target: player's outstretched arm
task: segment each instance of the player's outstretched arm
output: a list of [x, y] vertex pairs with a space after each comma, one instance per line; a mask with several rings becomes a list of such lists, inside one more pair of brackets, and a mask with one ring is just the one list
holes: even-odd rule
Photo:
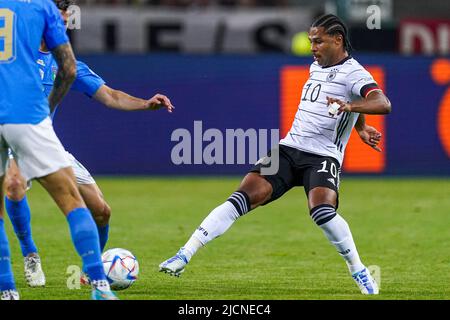
[[108, 107], [112, 108], [126, 111], [143, 110], [157, 110], [161, 108], [166, 108], [168, 112], [172, 112], [174, 108], [169, 98], [161, 94], [157, 94], [148, 100], [141, 99], [130, 95], [122, 91], [113, 89], [106, 85], [102, 85], [97, 91], [94, 95], [93, 98]]
[[391, 112], [391, 104], [389, 100], [384, 93], [380, 89], [372, 91], [363, 99], [351, 102], [345, 102], [341, 100], [327, 96], [328, 104], [335, 102], [339, 104], [340, 106], [338, 113], [339, 114], [343, 112], [353, 112], [367, 114], [387, 114]]
[[50, 111], [53, 112], [55, 108], [62, 100], [69, 90], [72, 84], [76, 77], [77, 72], [75, 58], [70, 42], [59, 46], [52, 50], [52, 53], [57, 63], [58, 67], [58, 71], [56, 75], [53, 88], [48, 98], [50, 107]]
[[380, 152], [382, 151], [380, 147], [378, 147], [379, 142], [380, 143], [382, 135], [380, 132], [373, 127], [366, 124], [365, 120], [365, 116], [364, 114], [360, 114], [357, 121], [355, 125], [355, 128], [359, 135], [362, 141], [377, 151]]

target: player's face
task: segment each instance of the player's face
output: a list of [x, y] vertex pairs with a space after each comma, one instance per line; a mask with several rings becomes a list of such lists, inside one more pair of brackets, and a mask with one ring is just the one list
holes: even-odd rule
[[326, 34], [323, 27], [312, 27], [309, 32], [309, 39], [311, 43], [311, 50], [315, 61], [317, 61], [319, 65], [325, 67], [336, 63], [336, 59], [342, 51], [342, 35], [332, 35]]

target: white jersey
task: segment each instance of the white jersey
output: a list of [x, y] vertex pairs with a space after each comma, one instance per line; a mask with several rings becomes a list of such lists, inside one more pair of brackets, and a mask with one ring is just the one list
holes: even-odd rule
[[349, 102], [366, 97], [371, 90], [379, 90], [377, 85], [370, 73], [361, 66], [356, 60], [349, 56], [337, 65], [322, 68], [316, 61], [310, 65], [310, 76], [303, 88], [300, 103], [291, 128], [285, 138], [280, 141], [281, 144], [306, 152], [335, 158], [342, 165], [345, 150], [352, 130], [360, 114], [344, 112], [339, 115], [329, 115], [326, 96]]

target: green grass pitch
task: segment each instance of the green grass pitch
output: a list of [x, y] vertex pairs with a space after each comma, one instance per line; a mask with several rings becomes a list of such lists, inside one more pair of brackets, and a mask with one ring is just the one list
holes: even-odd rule
[[[225, 200], [238, 186], [240, 178], [179, 178], [173, 179], [151, 178], [99, 178], [98, 182], [113, 210], [108, 248], [121, 247], [131, 250], [138, 258], [141, 270], [139, 280], [130, 288], [117, 294], [122, 299], [208, 299], [212, 300], [231, 299], [273, 299], [277, 300], [324, 299], [450, 299], [450, 192], [450, 179], [416, 179], [344, 178], [341, 185], [339, 211], [349, 224], [364, 264], [379, 266], [381, 273], [381, 289], [378, 297], [362, 296], [350, 276], [342, 259], [328, 242], [322, 232], [309, 218], [305, 196], [302, 188], [293, 189], [276, 202], [257, 209], [242, 218], [226, 233], [200, 250], [187, 267], [181, 278], [175, 278], [158, 272], [158, 264], [173, 255], [210, 211]], [[47, 278], [47, 286], [43, 288], [28, 288], [24, 282], [22, 256], [10, 223], [6, 223], [12, 252], [13, 270], [22, 299], [89, 299], [89, 288], [69, 290], [66, 284], [68, 276], [67, 269], [70, 265], [79, 265], [80, 261], [71, 243], [68, 226], [63, 216], [37, 182], [28, 193], [32, 214], [32, 228], [35, 241], [38, 246]]]

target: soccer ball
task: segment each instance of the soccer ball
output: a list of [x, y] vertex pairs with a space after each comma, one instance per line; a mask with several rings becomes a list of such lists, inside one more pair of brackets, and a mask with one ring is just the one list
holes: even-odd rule
[[112, 290], [123, 290], [128, 288], [136, 281], [139, 271], [139, 264], [136, 258], [130, 251], [120, 248], [115, 248], [105, 251], [102, 255], [102, 260], [104, 269], [107, 279], [109, 282]]

